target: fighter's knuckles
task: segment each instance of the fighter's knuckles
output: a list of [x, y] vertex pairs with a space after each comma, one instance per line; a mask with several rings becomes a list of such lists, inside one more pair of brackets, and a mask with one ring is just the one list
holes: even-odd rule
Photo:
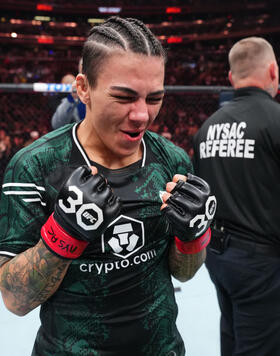
[[170, 192], [175, 188], [176, 184], [177, 183], [172, 182], [168, 182], [166, 185], [166, 190], [168, 193], [172, 193]]
[[163, 192], [162, 199], [162, 200], [164, 203], [170, 198], [171, 194], [167, 192], [165, 192], [164, 194]]
[[188, 180], [187, 178], [188, 183], [196, 187], [201, 191], [209, 195], [211, 190], [209, 185], [206, 181], [199, 177], [191, 174], [188, 174]]
[[180, 180], [184, 181], [185, 183], [187, 180], [187, 176], [179, 174], [177, 174], [173, 176], [173, 180], [171, 180], [175, 183], [176, 183]]

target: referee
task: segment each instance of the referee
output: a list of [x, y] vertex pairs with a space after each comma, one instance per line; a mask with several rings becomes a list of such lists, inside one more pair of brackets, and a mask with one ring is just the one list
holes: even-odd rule
[[229, 53], [229, 79], [234, 89], [234, 98], [210, 117], [204, 124], [196, 135], [194, 141], [194, 164], [196, 173], [208, 182], [217, 198], [218, 205], [212, 240], [208, 248], [206, 264], [217, 291], [218, 300], [221, 311], [221, 356], [280, 356], [280, 214], [279, 206], [280, 192], [280, 106], [274, 99], [278, 89], [278, 67], [272, 46], [264, 38], [250, 37], [241, 40], [234, 44]]

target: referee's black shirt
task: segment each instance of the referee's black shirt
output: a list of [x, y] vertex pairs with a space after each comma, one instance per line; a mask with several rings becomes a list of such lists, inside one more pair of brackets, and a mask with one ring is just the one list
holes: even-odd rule
[[196, 174], [207, 180], [217, 198], [218, 204], [216, 218], [226, 222], [230, 230], [241, 237], [261, 243], [280, 245], [280, 106], [267, 92], [255, 87], [236, 89], [234, 99], [213, 114], [203, 125], [194, 138], [194, 165]]

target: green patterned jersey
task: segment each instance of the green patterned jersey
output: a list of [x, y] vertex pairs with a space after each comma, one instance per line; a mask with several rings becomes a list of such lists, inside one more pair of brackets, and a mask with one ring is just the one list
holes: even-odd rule
[[62, 183], [75, 168], [84, 164], [97, 166], [98, 170], [105, 176], [116, 194], [122, 199], [122, 213], [110, 224], [105, 233], [88, 246], [80, 258], [73, 260], [64, 279], [59, 288], [41, 307], [40, 315], [41, 326], [38, 332], [33, 351], [33, 356], [157, 356], [182, 356], [185, 352], [183, 342], [176, 327], [177, 307], [167, 259], [171, 238], [167, 221], [161, 214], [160, 207], [162, 203], [161, 196], [165, 189], [166, 183], [171, 180], [176, 173], [185, 174], [192, 170], [190, 159], [184, 151], [164, 138], [152, 132], [146, 132], [142, 141], [143, 149], [143, 156], [141, 160], [129, 166], [120, 169], [112, 170], [90, 161], [78, 140], [76, 134], [77, 125], [68, 125], [44, 136], [16, 154], [8, 165], [3, 183], [0, 217], [0, 254], [12, 257], [35, 245], [40, 238], [40, 229], [54, 209], [55, 200]]

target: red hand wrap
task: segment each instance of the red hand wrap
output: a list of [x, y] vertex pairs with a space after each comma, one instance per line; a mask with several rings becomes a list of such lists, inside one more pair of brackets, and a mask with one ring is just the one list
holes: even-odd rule
[[199, 252], [205, 248], [209, 243], [211, 239], [211, 231], [210, 226], [205, 233], [203, 235], [196, 239], [192, 241], [186, 242], [181, 241], [180, 239], [175, 236], [175, 240], [176, 246], [179, 251], [184, 254], [194, 254]]
[[45, 244], [51, 251], [60, 256], [67, 259], [75, 259], [79, 257], [87, 246], [88, 242], [81, 240], [76, 239], [67, 233], [55, 220], [52, 214], [47, 221], [41, 228], [41, 235], [43, 240]]

